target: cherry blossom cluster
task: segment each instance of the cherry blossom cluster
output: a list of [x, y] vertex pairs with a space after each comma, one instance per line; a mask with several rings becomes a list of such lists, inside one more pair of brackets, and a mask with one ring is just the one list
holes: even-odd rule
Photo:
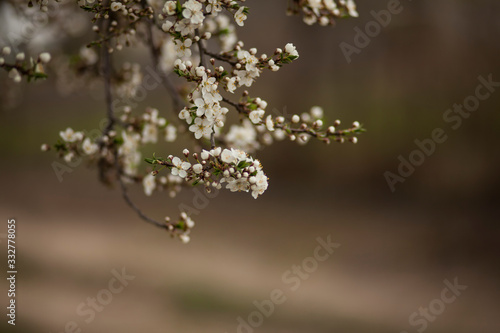
[[[51, 147], [46, 144], [42, 145], [42, 151], [53, 149], [67, 162], [71, 162], [74, 158], [87, 157], [92, 161], [107, 164], [108, 168], [113, 168], [115, 161], [114, 150], [117, 154], [116, 159], [122, 170], [123, 178], [128, 181], [139, 181], [143, 178], [139, 173], [139, 168], [142, 163], [141, 147], [146, 144], [156, 144], [160, 138], [167, 142], [174, 142], [177, 137], [177, 127], [170, 123], [164, 118], [159, 116], [159, 109], [149, 108], [140, 116], [133, 116], [130, 107], [125, 107], [119, 121], [123, 129], [121, 132], [111, 131], [101, 137], [94, 137], [85, 131], [76, 131], [69, 127], [59, 133], [60, 138], [58, 142]], [[175, 196], [180, 190], [178, 185], [183, 180], [170, 177], [160, 181], [164, 189], [168, 189], [171, 197]], [[152, 194], [146, 191], [147, 196]]]
[[[92, 159], [96, 157], [99, 152], [99, 146], [93, 142], [91, 138], [86, 136], [83, 131], [74, 131], [70, 126], [65, 130], [59, 132], [60, 139], [53, 147], [64, 160], [69, 163], [77, 157], [83, 156], [87, 156]], [[43, 144], [41, 147], [42, 151], [48, 151], [52, 148], [47, 144]]]
[[[191, 61], [176, 60], [174, 70], [179, 76], [184, 78], [189, 82], [196, 82], [197, 85], [192, 93], [188, 96], [191, 106], [180, 111], [179, 118], [186, 121], [189, 126], [189, 130], [194, 133], [196, 140], [203, 137], [208, 138], [217, 131], [215, 127], [220, 128], [224, 127], [225, 117], [229, 109], [220, 105], [223, 98], [219, 91], [219, 85], [228, 92], [234, 93], [236, 89], [242, 86], [250, 87], [256, 78], [260, 76], [263, 69], [268, 68], [276, 72], [284, 64], [289, 63], [298, 58], [298, 52], [293, 44], [286, 44], [284, 51], [280, 49], [276, 50], [273, 57], [268, 57], [264, 54], [258, 58], [254, 55], [258, 52], [254, 47], [248, 51], [242, 49], [243, 43], [239, 41], [233, 51], [223, 53], [219, 58], [227, 62], [233, 67], [229, 74], [222, 66], [215, 66], [215, 58], [210, 59], [213, 70], [207, 69], [203, 66], [194, 66]], [[267, 103], [261, 100], [260, 105], [261, 107], [250, 114], [250, 119], [255, 123], [260, 120], [260, 116]]]
[[246, 1], [218, 0], [199, 1], [193, 0], [186, 0], [182, 5], [180, 1], [166, 1], [162, 9], [162, 13], [158, 15], [159, 20], [164, 20], [162, 24], [162, 29], [166, 32], [170, 32], [173, 34], [180, 34], [180, 36], [189, 36], [194, 34], [196, 30], [203, 26], [205, 18], [210, 15], [216, 17], [224, 9], [233, 15], [235, 21], [239, 26], [243, 26], [244, 22], [247, 18], [248, 8], [240, 4]]
[[[268, 187], [268, 179], [263, 171], [260, 161], [251, 157], [244, 151], [237, 149], [223, 149], [219, 146], [208, 151], [203, 149], [200, 154], [196, 153], [191, 155], [193, 161], [189, 161], [190, 153], [186, 148], [183, 152], [185, 160], [171, 155], [165, 159], [154, 157], [145, 161], [155, 166], [163, 166], [158, 170], [154, 170], [152, 174], [157, 174], [162, 168], [166, 168], [170, 169], [172, 175], [180, 177], [194, 185], [203, 184], [208, 192], [213, 188], [220, 189], [224, 187], [232, 192], [247, 192], [251, 191], [252, 196], [256, 199], [259, 195], [263, 194]], [[147, 184], [143, 184], [145, 192], [150, 192], [154, 190], [155, 186], [154, 182], [148, 182]]]
[[[23, 76], [27, 78], [28, 81], [40, 79], [45, 79], [47, 76], [44, 69], [44, 65], [50, 62], [51, 56], [49, 53], [45, 52], [39, 54], [36, 60], [31, 57], [27, 58], [23, 51], [11, 56], [12, 51], [9, 46], [2, 47], [0, 58], [0, 67], [7, 71], [9, 77], [13, 82], [20, 83]], [[9, 63], [7, 57], [12, 57], [13, 61]]]
[[[44, 144], [42, 150], [53, 150], [68, 164], [84, 158], [97, 167], [101, 181], [119, 186], [126, 203], [144, 220], [166, 230], [173, 236], [184, 242], [190, 241], [190, 233], [195, 224], [191, 217], [182, 211], [177, 219], [166, 218], [159, 223], [142, 212], [126, 192], [130, 184], [139, 184], [147, 197], [162, 192], [173, 198], [185, 187], [202, 186], [207, 192], [224, 188], [232, 192], [248, 192], [255, 200], [268, 189], [268, 179], [259, 160], [252, 157], [258, 150], [275, 142], [286, 139], [305, 145], [312, 137], [326, 143], [348, 141], [357, 143], [356, 135], [365, 131], [357, 121], [342, 130], [338, 120], [329, 125], [321, 107], [314, 107], [306, 112], [289, 116], [278, 111], [268, 111], [268, 101], [260, 97], [251, 97], [248, 91], [266, 71], [275, 72], [300, 58], [296, 46], [288, 42], [268, 54], [258, 52], [256, 48], [248, 47], [236, 36], [236, 28], [244, 26], [250, 12], [244, 0], [146, 0], [78, 0], [79, 10], [86, 12], [88, 23], [94, 34], [93, 40], [86, 40], [67, 57], [56, 55], [48, 66], [51, 56], [47, 53], [41, 53], [36, 60], [26, 60], [23, 53], [17, 53], [14, 62], [9, 62], [10, 49], [4, 48], [0, 66], [9, 71], [9, 76], [18, 83], [24, 74], [28, 79], [45, 77], [46, 70], [55, 72], [60, 90], [67, 93], [97, 86], [104, 87], [107, 126], [100, 132], [75, 131], [70, 127], [60, 132], [58, 142], [51, 146]], [[305, 23], [333, 24], [335, 18], [358, 15], [353, 0], [292, 0], [290, 11], [303, 14]], [[162, 112], [170, 107], [148, 108], [142, 113], [132, 112], [138, 105], [133, 101], [142, 101], [149, 90], [162, 84], [169, 93], [173, 116], [166, 117]], [[192, 143], [193, 154], [186, 147], [180, 157], [161, 153], [165, 158], [143, 156], [146, 145], [155, 145], [156, 152], [166, 152], [166, 143], [176, 143], [180, 136]], [[123, 51], [128, 46], [145, 47], [153, 60], [152, 65], [140, 65]], [[229, 112], [236, 112], [240, 122], [229, 124]], [[47, 7], [48, 0], [36, 0], [42, 9]], [[171, 78], [173, 72], [178, 78]]]
[[123, 46], [130, 46], [136, 42], [136, 37], [137, 27], [140, 22], [146, 20], [152, 20], [154, 15], [154, 11], [152, 7], [144, 7], [140, 5], [140, 2], [131, 0], [115, 1], [108, 2], [100, 0], [83, 0], [80, 7], [86, 11], [94, 13], [93, 23], [103, 18], [110, 23], [106, 26], [93, 25], [92, 30], [98, 34], [100, 38], [86, 45], [91, 46], [96, 45], [101, 46], [105, 43], [110, 53], [123, 50]]
[[292, 0], [288, 12], [291, 15], [303, 13], [303, 22], [309, 25], [312, 25], [317, 23], [323, 26], [332, 25], [334, 24], [336, 18], [351, 17], [358, 17], [359, 15], [356, 9], [356, 3], [352, 0]]

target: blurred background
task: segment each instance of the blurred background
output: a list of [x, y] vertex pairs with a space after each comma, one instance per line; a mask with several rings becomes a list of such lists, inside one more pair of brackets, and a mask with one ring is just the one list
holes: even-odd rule
[[[357, 120], [369, 130], [356, 143], [326, 145], [313, 141], [304, 146], [281, 141], [257, 154], [270, 178], [270, 188], [256, 201], [250, 195], [221, 191], [195, 219], [191, 243], [185, 245], [141, 221], [123, 202], [119, 191], [101, 186], [95, 170], [82, 163], [59, 182], [52, 168], [54, 154], [40, 152], [40, 144], [55, 142], [59, 131], [68, 128], [95, 130], [105, 113], [100, 93], [59, 94], [52, 80], [23, 86], [20, 93], [2, 72], [2, 88], [21, 97], [17, 104], [2, 102], [0, 116], [1, 187], [0, 210], [3, 221], [0, 233], [5, 235], [7, 218], [15, 217], [17, 222], [17, 332], [64, 332], [68, 322], [76, 322], [81, 332], [237, 332], [238, 317], [247, 318], [256, 308], [252, 302], [269, 299], [271, 290], [282, 289], [287, 298], [255, 332], [293, 333], [368, 332], [416, 332], [422, 325], [410, 326], [409, 316], [440, 296], [446, 278], [469, 287], [425, 328], [429, 332], [499, 332], [499, 197], [500, 90], [492, 94], [456, 131], [442, 119], [445, 111], [475, 92], [480, 74], [500, 82], [500, 2], [492, 0], [468, 1], [404, 1], [400, 13], [348, 64], [339, 46], [343, 41], [354, 46], [355, 27], [364, 28], [373, 18], [370, 12], [386, 9], [388, 1], [358, 0], [359, 19], [338, 20], [335, 27], [306, 26], [299, 17], [285, 17], [286, 1], [247, 1], [252, 13], [238, 34], [247, 46], [269, 54], [277, 47], [293, 41], [301, 58], [276, 73], [265, 72], [250, 93], [264, 98], [272, 108], [292, 114], [306, 112], [312, 105], [323, 105], [328, 124], [339, 118], [347, 126]], [[397, 173], [400, 154], [405, 158], [416, 148], [414, 141], [429, 138], [434, 128], [442, 128], [449, 138], [392, 193], [384, 176], [385, 171]], [[342, 245], [293, 292], [282, 280], [282, 274], [314, 253], [317, 237], [328, 237]], [[113, 269], [122, 270], [136, 277], [88, 324], [75, 312], [79, 305], [108, 286]], [[141, 207], [155, 217], [177, 214], [180, 203], [192, 204], [194, 193], [186, 190], [173, 200], [163, 192], [146, 199], [140, 187], [130, 191]], [[158, 108], [163, 116], [169, 117], [170, 106], [161, 87], [149, 94], [145, 104]], [[181, 154], [181, 145], [165, 145], [163, 154]], [[0, 305], [5, 312], [7, 287], [3, 282]], [[3, 316], [0, 326], [2, 332], [14, 331]], [[7, 254], [5, 238], [0, 238], [3, 259]]]

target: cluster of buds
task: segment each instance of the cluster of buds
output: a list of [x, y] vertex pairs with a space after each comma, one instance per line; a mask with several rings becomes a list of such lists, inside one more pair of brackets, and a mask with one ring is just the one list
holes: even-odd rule
[[170, 216], [165, 217], [165, 221], [167, 229], [171, 234], [172, 237], [177, 236], [182, 242], [186, 244], [190, 241], [190, 236], [189, 236], [191, 229], [195, 226], [195, 222], [184, 212], [182, 212], [179, 217], [179, 220], [175, 222], [171, 222]]
[[103, 1], [87, 0], [80, 6], [84, 10], [94, 14], [92, 22], [102, 19], [109, 20], [109, 24], [103, 26], [95, 25], [91, 29], [101, 37], [97, 40], [92, 42], [87, 45], [89, 47], [96, 45], [102, 47], [105, 42], [109, 53], [122, 50], [124, 46], [129, 46], [135, 41], [137, 29], [137, 25], [143, 20], [153, 20], [154, 16], [154, 12], [152, 7], [142, 7], [139, 2], [126, 0], [120, 1], [115, 1], [107, 4]]
[[[246, 90], [243, 95], [244, 100], [235, 105], [240, 114], [248, 118], [251, 123], [255, 125], [260, 133], [266, 131], [273, 134], [276, 139], [281, 140], [286, 137], [301, 144], [307, 143], [311, 137], [315, 138], [329, 144], [332, 139], [337, 142], [341, 143], [345, 142], [346, 138], [353, 143], [357, 143], [357, 139], [356, 135], [364, 132], [365, 130], [358, 121], [352, 123], [351, 127], [339, 130], [340, 120], [336, 120], [331, 126], [324, 126], [324, 112], [322, 108], [318, 106], [312, 107], [309, 112], [305, 112], [300, 115], [294, 114], [289, 121], [282, 116], [273, 117], [273, 115], [267, 115], [265, 110], [267, 103], [259, 98], [249, 98]], [[262, 135], [264, 145], [272, 143], [269, 135]]]
[[24, 52], [20, 52], [15, 55], [13, 62], [9, 63], [5, 58], [10, 56], [12, 51], [10, 47], [6, 46], [2, 48], [2, 51], [0, 57], [0, 67], [9, 72], [8, 75], [14, 82], [19, 83], [22, 81], [22, 77], [25, 76], [28, 81], [40, 79], [45, 79], [47, 76], [43, 67], [43, 65], [49, 63], [51, 59], [51, 55], [46, 52], [40, 53], [36, 59], [36, 60], [31, 57], [27, 58]]
[[[189, 150], [185, 149], [183, 152], [185, 160], [171, 155], [165, 159], [153, 156], [153, 158], [147, 158], [146, 161], [154, 166], [153, 175], [157, 175], [163, 168], [168, 168], [172, 175], [180, 177], [193, 185], [203, 184], [207, 192], [211, 192], [212, 188], [221, 189], [225, 184], [225, 188], [233, 192], [250, 192], [255, 199], [260, 195], [264, 193], [268, 186], [268, 181], [267, 177], [263, 171], [259, 160], [254, 159], [242, 150], [234, 149], [224, 149], [218, 147], [210, 150], [211, 151], [203, 150], [199, 153], [190, 154]], [[146, 192], [151, 192], [154, 185], [149, 183], [144, 185]], [[193, 157], [191, 162], [188, 157]]]
[[331, 126], [324, 126], [323, 119], [323, 111], [321, 107], [315, 106], [308, 113], [306, 112], [300, 115], [293, 115], [290, 123], [287, 123], [283, 117], [276, 117], [274, 124], [275, 127], [284, 131], [291, 141], [296, 141], [300, 144], [306, 144], [311, 138], [315, 138], [328, 144], [333, 140], [339, 143], [343, 143], [347, 140], [353, 143], [357, 143], [357, 137], [354, 135], [363, 133], [365, 130], [358, 121], [353, 122], [350, 127], [339, 130], [338, 128], [341, 124], [340, 120], [335, 120]]
[[293, 15], [303, 13], [303, 20], [306, 24], [311, 25], [318, 23], [323, 26], [332, 25], [335, 23], [335, 18], [352, 17], [358, 17], [359, 15], [356, 9], [356, 3], [352, 0], [292, 0], [288, 10], [288, 14]]

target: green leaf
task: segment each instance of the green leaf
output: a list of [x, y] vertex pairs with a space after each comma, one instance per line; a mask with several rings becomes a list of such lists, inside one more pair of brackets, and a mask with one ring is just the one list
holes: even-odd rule
[[119, 145], [123, 144], [124, 142], [123, 138], [121, 136], [119, 137], [115, 137], [114, 139], [114, 143], [118, 144]]
[[188, 75], [184, 73], [184, 72], [177, 68], [175, 68], [174, 71], [178, 76], [183, 77], [187, 76]]
[[154, 164], [156, 163], [156, 159], [152, 158], [147, 158], [143, 159], [146, 160], [144, 161], [150, 164]]
[[182, 5], [179, 0], [177, 0], [177, 6], [176, 10], [177, 16], [180, 20], [181, 19], [183, 18], [182, 11]]
[[183, 230], [185, 229], [185, 225], [184, 221], [179, 221], [177, 225], [176, 226], [177, 228]]
[[226, 29], [221, 29], [218, 33], [218, 35], [226, 35], [230, 33], [229, 29], [225, 28]]
[[251, 165], [252, 163], [245, 161], [240, 161], [238, 165], [237, 166], [238, 169], [243, 169]]

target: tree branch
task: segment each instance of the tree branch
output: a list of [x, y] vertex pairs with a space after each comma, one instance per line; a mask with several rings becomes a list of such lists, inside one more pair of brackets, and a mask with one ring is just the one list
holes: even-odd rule
[[204, 57], [206, 51], [203, 45], [203, 42], [201, 38], [199, 33], [199, 29], [196, 29], [195, 31], [195, 35], [200, 38], [199, 39], [197, 43], [199, 51], [200, 58], [200, 62], [199, 66], [202, 66], [206, 68], [206, 63]]
[[[159, 48], [155, 46], [153, 38], [153, 24], [149, 19], [146, 23], [147, 43], [149, 47], [153, 62], [154, 65], [154, 69], [157, 73], [162, 79], [162, 83], [169, 93], [172, 98], [173, 109], [174, 113], [179, 112], [185, 105], [184, 101], [172, 82], [169, 76], [163, 72], [159, 70], [159, 60], [161, 53]], [[142, 1], [142, 5], [146, 7], [145, 1]]]
[[245, 113], [245, 111], [242, 105], [236, 103], [224, 97], [223, 97], [222, 101], [232, 106], [240, 113]]
[[[111, 63], [111, 56], [108, 49], [108, 44], [105, 40], [102, 45], [101, 57], [102, 65], [102, 73], [104, 80], [105, 91], [106, 109], [107, 118], [108, 122], [106, 128], [104, 129], [103, 136], [107, 135], [114, 129], [116, 122], [112, 100], [111, 81], [112, 64]], [[135, 211], [140, 218], [147, 222], [163, 229], [172, 230], [174, 229], [166, 223], [159, 222], [149, 217], [140, 210], [131, 199], [128, 194], [128, 190], [122, 178], [123, 174], [123, 170], [119, 163], [118, 151], [115, 144], [111, 148], [113, 149], [114, 163], [117, 179], [120, 185], [122, 196], [127, 205]], [[100, 23], [103, 31], [108, 31], [110, 20], [102, 18]], [[101, 175], [105, 170], [100, 169]], [[104, 168], [103, 164], [100, 168]]]
[[132, 201], [128, 194], [128, 189], [125, 184], [122, 178], [123, 173], [121, 168], [118, 162], [118, 155], [115, 150], [115, 167], [118, 172], [118, 181], [120, 185], [122, 196], [124, 200], [130, 208], [132, 208], [141, 219], [155, 226], [164, 229], [169, 230], [173, 227], [169, 227], [169, 223], [165, 223], [159, 222], [151, 218], [141, 211], [139, 207]]
[[207, 50], [205, 50], [205, 54], [213, 58], [221, 61], [226, 62], [234, 66], [238, 63], [235, 61], [230, 60], [230, 58], [224, 56], [219, 54], [213, 53]]

